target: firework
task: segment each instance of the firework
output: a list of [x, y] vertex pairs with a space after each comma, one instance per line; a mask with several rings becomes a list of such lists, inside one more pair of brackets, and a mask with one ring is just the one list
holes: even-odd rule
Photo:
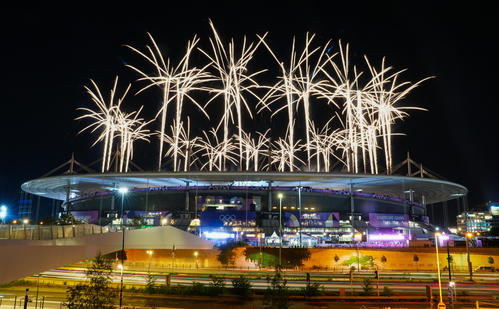
[[[214, 94], [205, 106], [220, 96], [223, 96], [224, 112], [218, 127], [223, 126], [223, 144], [228, 146], [229, 138], [229, 122], [236, 123], [238, 130], [236, 137], [239, 147], [239, 165], [242, 170], [243, 152], [243, 126], [242, 119], [243, 111], [245, 109], [250, 118], [253, 118], [250, 106], [245, 96], [246, 93], [258, 99], [253, 89], [261, 87], [253, 78], [267, 70], [262, 70], [249, 74], [247, 68], [248, 64], [252, 59], [261, 41], [257, 43], [248, 43], [245, 35], [240, 53], [237, 56], [234, 39], [231, 39], [226, 48], [214, 26], [211, 19], [209, 23], [212, 30], [213, 36], [210, 40], [211, 49], [211, 53], [198, 49], [210, 60], [210, 66], [216, 70], [216, 79], [222, 84], [222, 88], [205, 87], [209, 92]], [[229, 150], [224, 147], [223, 152], [225, 153]], [[235, 109], [236, 117], [233, 116], [233, 109]], [[224, 157], [224, 169], [225, 170], [226, 159]], [[235, 122], [233, 118], [238, 118]]]
[[[378, 154], [382, 154], [387, 175], [392, 173], [392, 140], [394, 123], [407, 117], [409, 110], [425, 110], [421, 108], [403, 106], [399, 104], [409, 93], [427, 79], [414, 83], [398, 81], [405, 70], [395, 71], [383, 61], [378, 69], [364, 56], [368, 74], [364, 74], [357, 65], [352, 64], [349, 54], [349, 45], [339, 41], [336, 52], [330, 40], [323, 44], [316, 44], [315, 35], [307, 32], [303, 48], [299, 47], [293, 37], [289, 61], [281, 61], [266, 41], [266, 34], [257, 36], [257, 42], [249, 42], [245, 36], [237, 49], [234, 38], [225, 43], [210, 20], [211, 35], [208, 50], [198, 47], [200, 39], [196, 36], [188, 42], [185, 53], [175, 66], [161, 51], [152, 36], [148, 34], [151, 44], [146, 46], [144, 51], [128, 46], [151, 66], [154, 73], [127, 65], [140, 75], [137, 81], [146, 83], [136, 94], [157, 86], [162, 90], [161, 105], [152, 121], [147, 121], [140, 117], [141, 110], [125, 114], [121, 109], [121, 104], [130, 87], [116, 100], [117, 77], [107, 103], [103, 98], [97, 85], [92, 81], [93, 88], [85, 87], [98, 109], [80, 108], [86, 114], [76, 119], [91, 119], [92, 123], [80, 131], [100, 132], [93, 145], [103, 142], [102, 172], [108, 171], [113, 150], [119, 154], [119, 171], [127, 171], [133, 157], [134, 141], [141, 140], [148, 141], [151, 134], [146, 127], [154, 120], [160, 120], [160, 128], [155, 135], [159, 137], [158, 171], [162, 169], [162, 160], [166, 157], [175, 171], [188, 171], [197, 166], [202, 170], [219, 171], [236, 168], [241, 171], [277, 170], [294, 172], [301, 170], [330, 172], [338, 164], [344, 165], [347, 172], [379, 174]], [[214, 126], [205, 130], [196, 125], [202, 132], [201, 136], [192, 135], [190, 120], [185, 114], [186, 103], [196, 106], [200, 112], [210, 119], [207, 109], [212, 102], [223, 102], [223, 110]], [[248, 131], [244, 118], [253, 119], [254, 114], [269, 110], [271, 120], [286, 115], [285, 137], [271, 141], [270, 129], [253, 132]], [[277, 81], [269, 85], [259, 84], [255, 78], [267, 69], [251, 72], [248, 67], [260, 45], [264, 46], [278, 66]], [[320, 104], [332, 110], [325, 124], [316, 122], [312, 116]], [[192, 64], [193, 55], [197, 50], [204, 56], [208, 63], [200, 65]], [[295, 129], [296, 121], [304, 119], [304, 130]]]

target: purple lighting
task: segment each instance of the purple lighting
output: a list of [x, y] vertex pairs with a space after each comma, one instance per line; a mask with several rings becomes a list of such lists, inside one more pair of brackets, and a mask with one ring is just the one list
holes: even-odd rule
[[402, 234], [372, 234], [368, 235], [368, 240], [371, 241], [401, 241], [405, 240], [405, 236]]

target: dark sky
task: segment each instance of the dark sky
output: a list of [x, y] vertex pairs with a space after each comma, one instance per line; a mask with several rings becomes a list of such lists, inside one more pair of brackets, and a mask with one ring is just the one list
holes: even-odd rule
[[[1, 22], [2, 60], [0, 183], [0, 201], [13, 206], [19, 195], [21, 183], [40, 176], [68, 159], [73, 151], [77, 160], [88, 163], [98, 158], [100, 147], [89, 149], [91, 143], [88, 135], [77, 136], [77, 132], [84, 125], [73, 120], [78, 114], [75, 108], [90, 105], [90, 101], [83, 88], [92, 77], [104, 89], [109, 89], [116, 74], [120, 75], [121, 84], [132, 82], [137, 76], [124, 67], [123, 63], [142, 64], [133, 54], [121, 45], [128, 44], [141, 48], [148, 43], [145, 32], [150, 32], [174, 60], [179, 58], [188, 40], [197, 32], [206, 48], [209, 33], [208, 18], [212, 18], [223, 38], [248, 36], [269, 31], [268, 41], [282, 57], [288, 56], [293, 34], [301, 43], [307, 30], [316, 33], [320, 42], [340, 39], [351, 44], [352, 60], [361, 64], [363, 54], [378, 63], [383, 55], [396, 69], [409, 68], [403, 79], [414, 81], [430, 76], [437, 76], [414, 91], [403, 103], [427, 108], [428, 112], [412, 112], [410, 117], [395, 128], [408, 136], [394, 138], [395, 162], [401, 161], [408, 150], [413, 158], [448, 179], [464, 185], [470, 190], [469, 199], [471, 206], [499, 199], [497, 156], [498, 152], [496, 100], [497, 82], [497, 11], [488, 5], [471, 2], [467, 5], [426, 3], [417, 1], [408, 4], [404, 1], [384, 4], [377, 1], [370, 5], [352, 1], [347, 5], [335, 2], [326, 6], [314, 1], [284, 2], [270, 6], [256, 1], [233, 1], [207, 5], [186, 1], [184, 7], [126, 7], [122, 4], [110, 10], [99, 7], [85, 7], [70, 9], [42, 6], [4, 10]], [[156, 143], [138, 146], [137, 161], [150, 169], [156, 159]], [[130, 107], [144, 104], [149, 113], [154, 113], [159, 93], [151, 91], [148, 95], [129, 98]], [[253, 66], [257, 68], [270, 64], [269, 58], [262, 50]]]

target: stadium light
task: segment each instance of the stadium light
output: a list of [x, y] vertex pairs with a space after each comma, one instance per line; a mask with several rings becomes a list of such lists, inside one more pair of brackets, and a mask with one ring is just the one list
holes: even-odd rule
[[128, 191], [129, 191], [127, 187], [120, 187], [118, 190], [119, 193], [123, 195], [124, 194], [128, 193]]

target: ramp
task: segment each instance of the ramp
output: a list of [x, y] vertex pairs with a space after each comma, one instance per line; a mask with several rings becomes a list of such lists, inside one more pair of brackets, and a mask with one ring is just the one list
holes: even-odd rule
[[[70, 238], [47, 240], [26, 240], [10, 239], [0, 240], [0, 284], [8, 282], [55, 268], [95, 257], [99, 254], [106, 254], [121, 250], [122, 232], [118, 231]], [[144, 229], [129, 230], [125, 231], [125, 249], [171, 249], [174, 244], [177, 249], [213, 249], [213, 244], [195, 235], [170, 226], [164, 226]]]

